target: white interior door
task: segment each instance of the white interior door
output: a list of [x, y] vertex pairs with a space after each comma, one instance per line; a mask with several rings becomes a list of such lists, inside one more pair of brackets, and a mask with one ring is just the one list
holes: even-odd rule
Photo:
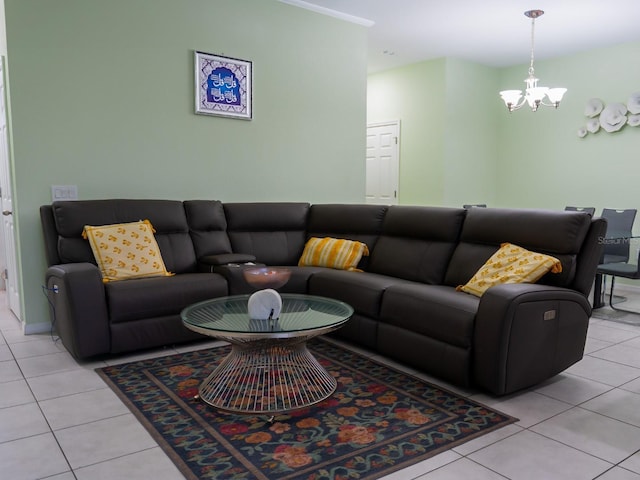
[[4, 269], [2, 273], [5, 278], [8, 306], [17, 317], [21, 319], [20, 297], [19, 293], [16, 260], [15, 239], [11, 185], [7, 121], [5, 77], [5, 60], [3, 56], [0, 62], [0, 204], [2, 215], [2, 236], [4, 251]]
[[398, 204], [399, 164], [399, 121], [383, 122], [367, 125], [366, 146], [366, 203], [393, 205]]

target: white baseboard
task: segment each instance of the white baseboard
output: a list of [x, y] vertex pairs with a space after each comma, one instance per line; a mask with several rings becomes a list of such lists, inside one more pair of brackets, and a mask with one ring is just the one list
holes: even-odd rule
[[23, 333], [26, 335], [48, 333], [51, 331], [51, 322], [41, 322], [39, 323], [35, 323], [23, 324]]

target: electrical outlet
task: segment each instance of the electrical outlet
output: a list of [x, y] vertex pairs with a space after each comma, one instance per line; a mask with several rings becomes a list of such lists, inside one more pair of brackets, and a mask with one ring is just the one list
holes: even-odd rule
[[78, 190], [76, 185], [52, 185], [51, 188], [52, 201], [65, 200], [78, 200]]

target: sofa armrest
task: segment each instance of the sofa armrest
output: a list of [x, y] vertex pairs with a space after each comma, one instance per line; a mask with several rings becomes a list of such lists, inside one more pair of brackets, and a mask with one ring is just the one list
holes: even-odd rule
[[96, 355], [110, 352], [110, 333], [104, 285], [99, 269], [91, 263], [71, 263], [51, 266], [46, 270], [45, 279], [52, 308], [52, 322], [65, 347], [76, 358], [85, 358]]
[[200, 270], [209, 272], [213, 272], [215, 267], [227, 265], [233, 265], [250, 263], [255, 262], [256, 258], [254, 255], [237, 253], [226, 253], [224, 254], [206, 255], [197, 259], [200, 265]]
[[473, 356], [473, 377], [476, 384], [496, 394], [505, 394], [534, 385], [559, 373], [581, 359], [583, 355], [591, 308], [587, 298], [581, 293], [565, 288], [533, 284], [509, 284], [492, 287], [481, 297], [474, 325]]

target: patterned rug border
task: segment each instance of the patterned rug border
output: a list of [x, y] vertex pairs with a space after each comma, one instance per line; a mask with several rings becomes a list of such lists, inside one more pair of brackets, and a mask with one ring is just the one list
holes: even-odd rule
[[[190, 480], [196, 480], [200, 478], [175, 450], [172, 445], [118, 385], [108, 376], [107, 370], [130, 368], [134, 367], [145, 374], [149, 381], [175, 402], [205, 430], [211, 435], [239, 462], [258, 480], [271, 480], [232, 445], [203, 418], [193, 407], [149, 373], [150, 369], [177, 363], [184, 363], [201, 359], [192, 357], [214, 351], [218, 352], [228, 350], [231, 346], [223, 344], [215, 347], [205, 347], [182, 353], [174, 353], [142, 360], [138, 360], [94, 369], [98, 374], [148, 432], [185, 477]], [[362, 361], [371, 363], [449, 396], [462, 399], [467, 403], [501, 416], [503, 419], [497, 424], [455, 440], [416, 456], [410, 457], [385, 469], [360, 476], [360, 480], [374, 480], [416, 464], [436, 455], [518, 421], [518, 419], [464, 396], [420, 378], [348, 347], [324, 338], [316, 338], [309, 343], [309, 348], [318, 359], [323, 358], [341, 367], [365, 377], [369, 380], [399, 390], [420, 402], [430, 402], [382, 379], [361, 371], [331, 355], [319, 351], [320, 345], [350, 354]], [[307, 473], [305, 470], [297, 471], [291, 476], [278, 476], [280, 480], [291, 478], [299, 478], [301, 474], [312, 473], [326, 464], [336, 464], [336, 458], [312, 466]], [[425, 428], [431, 429], [456, 417], [452, 414], [434, 423], [429, 423]], [[356, 455], [375, 449], [375, 444], [357, 450]], [[393, 439], [415, 435], [417, 430], [411, 430]], [[354, 454], [348, 454], [343, 459], [351, 458]], [[222, 415], [232, 417], [233, 415], [219, 412]]]

